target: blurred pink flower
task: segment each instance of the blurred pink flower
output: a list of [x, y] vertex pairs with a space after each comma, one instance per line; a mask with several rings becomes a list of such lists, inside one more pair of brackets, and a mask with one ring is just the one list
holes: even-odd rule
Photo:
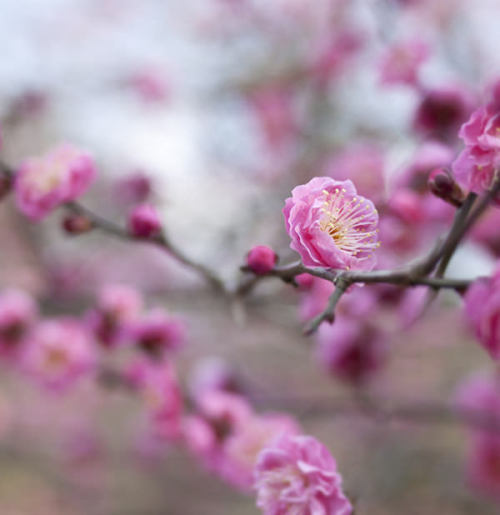
[[249, 104], [258, 122], [265, 141], [270, 151], [280, 153], [294, 140], [298, 130], [297, 123], [297, 118], [293, 104], [293, 97], [291, 91], [284, 86], [271, 84], [253, 92], [249, 96]]
[[500, 500], [500, 437], [495, 435], [482, 433], [473, 435], [468, 454], [467, 471], [467, 478], [470, 485], [479, 491]]
[[468, 289], [465, 295], [465, 312], [471, 326], [474, 331], [476, 337], [484, 348], [487, 350], [493, 359], [500, 359], [500, 271], [498, 268], [492, 278], [476, 280]]
[[246, 423], [237, 426], [235, 431], [225, 440], [223, 450], [223, 458], [220, 463], [220, 474], [227, 481], [243, 490], [251, 490], [253, 482], [253, 474], [259, 453], [266, 447], [270, 445], [278, 438], [284, 435], [296, 435], [300, 433], [300, 429], [296, 421], [288, 415], [278, 414], [264, 414], [251, 416]]
[[143, 70], [139, 70], [127, 79], [127, 85], [144, 101], [150, 103], [157, 103], [164, 102], [169, 99], [171, 93], [170, 86], [163, 76], [156, 69], [145, 69]]
[[348, 515], [352, 513], [352, 506], [341, 490], [341, 477], [336, 468], [336, 462], [326, 447], [313, 437], [285, 435], [263, 450], [259, 456], [255, 470], [255, 487], [257, 491], [257, 505], [265, 515], [285, 515], [291, 513], [307, 515], [317, 514], [340, 515]]
[[59, 318], [61, 319], [45, 320], [40, 323], [31, 331], [23, 362], [27, 370], [38, 382], [47, 387], [56, 390], [63, 390], [72, 384], [82, 376], [92, 371], [96, 364], [96, 355], [90, 338], [86, 330], [77, 320], [70, 318]]
[[385, 163], [384, 154], [381, 149], [372, 143], [364, 142], [358, 142], [344, 147], [340, 152], [336, 154], [328, 161], [325, 172], [329, 176], [336, 180], [345, 180], [350, 179], [356, 184], [356, 188], [361, 195], [369, 197], [377, 203], [383, 199], [385, 193], [384, 186], [385, 179], [384, 175]]
[[118, 180], [115, 185], [115, 196], [118, 203], [128, 205], [135, 205], [147, 202], [150, 198], [152, 191], [152, 180], [148, 175], [140, 170], [137, 170]]
[[444, 140], [452, 139], [456, 137], [456, 133], [459, 129], [461, 124], [466, 120], [473, 108], [473, 103], [470, 92], [464, 88], [456, 85], [448, 85], [443, 87], [430, 89], [424, 93], [418, 106], [415, 115], [413, 126], [415, 130], [425, 135]]
[[308, 266], [322, 266], [332, 268], [369, 270], [374, 267], [376, 260], [373, 253], [379, 245], [377, 232], [378, 214], [372, 202], [358, 195], [351, 180], [336, 181], [328, 177], [316, 177], [306, 184], [295, 187], [292, 191], [292, 197], [287, 199], [283, 210], [287, 231], [292, 240], [290, 247], [299, 253], [304, 264]]
[[215, 390], [208, 390], [199, 394], [195, 399], [195, 410], [194, 414], [185, 418], [184, 423], [184, 436], [187, 446], [196, 457], [201, 460], [205, 467], [213, 471], [219, 471], [224, 457], [224, 444], [227, 438], [236, 431], [238, 427], [245, 425], [252, 416], [252, 410], [244, 397], [237, 395]]
[[105, 347], [111, 347], [122, 341], [126, 336], [126, 330], [127, 324], [138, 317], [143, 305], [142, 298], [137, 290], [129, 286], [117, 284], [111, 284], [103, 286], [98, 295], [96, 307], [87, 314], [87, 322], [94, 334], [97, 341]]
[[150, 421], [152, 433], [159, 438], [169, 440], [176, 440], [182, 435], [183, 398], [174, 368], [172, 364], [168, 362], [162, 362], [161, 364], [143, 363], [140, 374], [136, 374], [136, 385], [145, 401]]
[[26, 339], [27, 334], [35, 322], [38, 316], [38, 308], [34, 301], [29, 295], [22, 291], [16, 290], [5, 290], [0, 296], [0, 356], [17, 356]]
[[316, 49], [315, 49], [311, 58], [310, 72], [312, 76], [316, 78], [322, 86], [327, 85], [331, 80], [336, 78], [343, 72], [347, 64], [352, 60], [362, 47], [365, 39], [364, 35], [358, 30], [345, 29], [341, 30], [328, 31], [328, 38], [323, 38]]
[[380, 78], [382, 84], [405, 84], [413, 86], [418, 86], [418, 72], [420, 67], [428, 58], [430, 51], [429, 46], [421, 40], [417, 39], [410, 40], [399, 42], [387, 48], [380, 63]]
[[30, 158], [22, 162], [16, 175], [15, 184], [15, 195], [17, 205], [20, 211], [33, 220], [37, 221], [42, 219], [59, 205], [74, 200], [87, 190], [95, 176], [95, 166], [93, 160], [88, 154], [69, 144], [60, 144], [42, 157]]
[[127, 336], [143, 350], [151, 356], [155, 358], [163, 357], [167, 353], [177, 350], [185, 344], [186, 340], [186, 325], [182, 320], [169, 314], [161, 308], [157, 308], [140, 317], [130, 323], [127, 332]]
[[337, 317], [333, 324], [322, 324], [319, 329], [317, 337], [318, 344], [317, 351], [317, 358], [320, 364], [327, 372], [344, 381], [354, 384], [358, 384], [364, 382], [380, 370], [385, 362], [387, 350], [383, 334], [376, 328], [358, 319], [343, 317]]
[[227, 362], [221, 358], [215, 357], [208, 357], [203, 359], [197, 360], [189, 375], [188, 382], [189, 391], [192, 397], [197, 398], [204, 392], [213, 391], [220, 391], [230, 393], [242, 393], [244, 386], [236, 370]]

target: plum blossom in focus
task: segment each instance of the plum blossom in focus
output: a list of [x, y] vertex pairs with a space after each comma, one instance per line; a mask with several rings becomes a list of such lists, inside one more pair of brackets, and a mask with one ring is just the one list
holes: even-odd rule
[[372, 202], [357, 194], [356, 188], [350, 180], [337, 181], [327, 177], [315, 177], [306, 184], [295, 187], [292, 191], [292, 197], [287, 199], [283, 210], [287, 231], [292, 240], [290, 247], [299, 253], [304, 264], [308, 266], [319, 266], [350, 270], [371, 270], [375, 265], [376, 259], [373, 253], [379, 247], [377, 230], [378, 214]]
[[255, 470], [255, 487], [257, 491], [257, 505], [264, 515], [283, 515], [295, 513], [299, 515], [348, 515], [352, 513], [352, 506], [343, 493], [341, 487], [342, 480], [336, 466], [336, 462], [326, 447], [313, 437], [309, 436], [300, 436], [284, 435], [260, 453]]
[[42, 156], [27, 159], [21, 163], [15, 178], [15, 195], [17, 206], [21, 212], [34, 221], [41, 220], [59, 205], [74, 200], [87, 190], [95, 176], [95, 167], [93, 159], [86, 153], [71, 144], [61, 144]]

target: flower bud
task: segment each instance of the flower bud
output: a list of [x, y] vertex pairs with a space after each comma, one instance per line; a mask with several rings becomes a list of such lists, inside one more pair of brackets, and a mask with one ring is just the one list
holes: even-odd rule
[[274, 267], [278, 260], [278, 256], [269, 246], [259, 245], [252, 248], [247, 255], [247, 266], [252, 272], [258, 275], [263, 275], [271, 271]]
[[443, 168], [438, 168], [431, 172], [428, 182], [428, 186], [430, 190], [434, 195], [451, 204], [457, 207], [460, 207], [465, 197], [464, 193], [449, 171]]
[[94, 226], [92, 221], [86, 216], [82, 214], [73, 213], [65, 217], [62, 222], [62, 226], [65, 232], [75, 235], [85, 233], [93, 229]]
[[133, 236], [141, 238], [148, 238], [160, 232], [161, 228], [161, 222], [158, 214], [155, 208], [151, 205], [143, 204], [145, 205], [140, 205], [133, 209], [129, 216], [128, 225], [129, 231]]

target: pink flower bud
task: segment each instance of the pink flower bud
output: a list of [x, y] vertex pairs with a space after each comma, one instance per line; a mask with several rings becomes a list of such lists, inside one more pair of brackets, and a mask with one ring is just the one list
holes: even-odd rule
[[128, 225], [130, 233], [134, 236], [140, 238], [148, 238], [160, 232], [162, 225], [158, 213], [154, 207], [150, 205], [144, 204], [145, 205], [140, 205], [133, 209], [129, 216]]
[[278, 256], [269, 246], [259, 245], [252, 248], [247, 255], [247, 267], [253, 272], [258, 275], [263, 275], [271, 271], [274, 267], [278, 260]]
[[456, 182], [449, 171], [442, 168], [438, 168], [431, 172], [428, 182], [428, 186], [430, 190], [434, 195], [455, 206], [460, 207], [465, 197], [464, 192]]

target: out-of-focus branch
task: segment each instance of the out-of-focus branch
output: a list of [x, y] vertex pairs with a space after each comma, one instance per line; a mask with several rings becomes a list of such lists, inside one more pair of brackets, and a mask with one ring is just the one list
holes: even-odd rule
[[476, 429], [496, 434], [500, 434], [500, 419], [496, 416], [482, 410], [477, 410], [438, 401], [412, 401], [383, 399], [371, 397], [339, 398], [285, 398], [267, 397], [263, 395], [252, 399], [260, 407], [270, 409], [285, 409], [295, 412], [303, 418], [331, 418], [339, 416], [358, 416], [367, 417], [376, 422], [387, 424], [394, 421], [424, 424], [461, 424]]
[[81, 204], [76, 202], [66, 204], [67, 208], [76, 213], [84, 216], [88, 218], [94, 227], [114, 236], [126, 240], [140, 241], [154, 244], [166, 250], [168, 254], [180, 263], [193, 270], [206, 280], [212, 287], [218, 291], [225, 292], [225, 287], [224, 283], [215, 272], [202, 263], [200, 263], [188, 257], [176, 246], [172, 242], [164, 230], [159, 235], [148, 238], [143, 238], [135, 237], [119, 225], [114, 223], [95, 213]]

